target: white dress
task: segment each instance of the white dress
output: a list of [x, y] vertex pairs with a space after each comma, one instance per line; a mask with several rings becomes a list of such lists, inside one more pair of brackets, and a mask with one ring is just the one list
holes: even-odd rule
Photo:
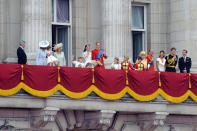
[[47, 51], [47, 57], [48, 55], [47, 64], [51, 66], [56, 66], [58, 63], [58, 59], [57, 58], [53, 56], [53, 52], [51, 51]]
[[76, 66], [74, 67], [79, 67], [84, 68], [85, 67], [85, 63], [81, 63], [77, 61], [73, 61], [72, 63]]
[[159, 71], [165, 71], [165, 66], [166, 60], [167, 59], [163, 58], [163, 63], [162, 60], [159, 58], [157, 58], [157, 62], [159, 62], [158, 69], [159, 67]]
[[88, 63], [92, 63], [92, 53], [90, 51], [89, 54], [86, 50], [84, 53], [83, 51], [82, 57], [83, 55], [85, 65]]
[[121, 69], [121, 64], [116, 64], [112, 63], [111, 68], [112, 69]]

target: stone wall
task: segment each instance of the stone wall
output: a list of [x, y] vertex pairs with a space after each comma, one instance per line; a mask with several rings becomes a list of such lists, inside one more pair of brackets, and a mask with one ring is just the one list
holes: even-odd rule
[[[122, 1], [98, 0], [72, 0], [72, 51], [77, 57], [80, 56], [86, 43], [91, 44], [91, 49], [95, 49], [95, 42], [100, 41], [110, 57], [106, 63], [110, 63], [113, 61], [113, 57], [117, 56], [121, 58], [124, 54], [132, 56], [131, 35], [130, 31], [131, 27], [130, 23], [131, 19], [131, 3], [144, 4], [147, 8], [147, 28], [146, 33], [147, 45], [147, 49], [153, 48], [155, 51], [155, 61], [159, 53], [160, 50], [165, 50], [168, 54], [171, 47], [176, 46], [178, 55], [181, 56], [182, 49], [188, 49], [189, 53], [193, 60], [193, 72], [197, 72], [197, 58], [195, 54], [197, 37], [196, 32], [197, 32], [196, 25], [196, 8], [197, 2], [194, 0], [189, 1], [169, 0], [126, 0]], [[50, 0], [40, 3], [40, 5], [46, 5], [39, 9], [43, 10], [40, 12], [34, 10], [30, 10], [30, 8], [38, 8], [39, 0], [34, 1], [33, 3], [28, 0], [15, 0], [14, 2], [10, 0], [1, 0], [0, 25], [0, 46], [1, 44], [0, 58], [1, 62], [15, 63], [17, 61], [16, 50], [19, 41], [22, 39], [27, 41], [27, 46], [26, 51], [30, 60], [35, 61], [35, 54], [38, 47], [38, 40], [45, 39], [51, 40], [51, 5]], [[29, 64], [33, 64], [36, 62], [29, 62]], [[112, 8], [118, 9], [116, 11]], [[44, 15], [46, 17], [40, 17]], [[41, 26], [45, 23], [45, 26]]]
[[2, 62], [3, 60], [6, 56], [5, 51], [7, 48], [6, 44], [7, 38], [7, 27], [6, 23], [7, 19], [7, 16], [5, 12], [7, 12], [7, 7], [6, 9], [7, 5], [6, 7], [7, 3], [7, 0], [1, 0], [0, 3], [0, 47], [1, 45], [0, 52], [0, 61]]
[[73, 0], [72, 3], [72, 38], [73, 36], [72, 40], [73, 54], [76, 54], [77, 57], [82, 55], [82, 52], [83, 48], [87, 42], [87, 11], [88, 1], [86, 0], [80, 1], [82, 0]]
[[151, 0], [151, 2], [152, 3], [148, 4], [147, 18], [148, 16], [148, 39], [147, 43], [148, 45], [148, 49], [153, 48], [155, 52], [155, 57], [156, 59], [159, 55], [159, 51], [162, 50], [166, 51], [166, 53], [169, 52], [169, 48], [168, 33], [168, 25], [171, 23], [168, 23], [170, 11], [169, 8], [170, 10], [169, 0]]
[[197, 26], [196, 22], [197, 18], [196, 10], [197, 12], [196, 5], [197, 7], [197, 2], [196, 0], [184, 1], [186, 0], [181, 1], [177, 0], [171, 0], [170, 3], [170, 7], [169, 32], [170, 45], [176, 47], [178, 55], [181, 56], [182, 51], [183, 49], [187, 49], [189, 52], [189, 57], [190, 55], [193, 61], [193, 67], [192, 71], [195, 72], [197, 71], [196, 69], [197, 65], [196, 60], [197, 62], [197, 57], [196, 52], [197, 46], [196, 41], [197, 43]]
[[161, 98], [151, 102], [137, 102], [131, 98], [126, 97], [122, 99], [115, 101], [109, 101], [101, 99], [95, 96], [93, 96], [78, 100], [69, 99], [62, 95], [57, 94], [51, 97], [45, 98], [40, 98], [31, 96], [27, 94], [17, 94], [17, 95], [5, 97], [0, 97], [0, 130], [4, 131], [3, 129], [9, 128], [14, 130], [29, 131], [92, 131], [90, 130], [99, 131], [170, 131], [196, 131], [197, 118], [196, 103], [187, 101], [183, 103], [177, 104], [172, 104], [166, 101], [161, 99]]
[[82, 0], [84, 1], [78, 0], [73, 0], [72, 3], [72, 26], [73, 30], [72, 32], [72, 36], [73, 44], [72, 42], [73, 48], [73, 54], [76, 54], [77, 57], [81, 56], [84, 48], [85, 44], [89, 44], [91, 45], [91, 49], [95, 48], [95, 44], [97, 41], [101, 41], [102, 43], [102, 25], [101, 27], [102, 22], [101, 19], [102, 21], [101, 13], [102, 15], [101, 1], [95, 0]]
[[2, 46], [1, 49], [1, 54], [0, 56], [1, 62], [6, 62], [15, 63], [17, 60], [16, 53], [16, 49], [20, 40], [21, 29], [20, 31], [21, 21], [20, 0], [14, 0], [16, 1], [8, 0], [1, 0], [0, 6], [0, 15], [0, 45]]

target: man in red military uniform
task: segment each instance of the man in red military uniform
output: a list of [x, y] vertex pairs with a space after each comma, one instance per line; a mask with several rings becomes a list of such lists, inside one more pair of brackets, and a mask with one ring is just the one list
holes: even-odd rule
[[96, 50], [95, 48], [92, 52], [92, 60], [95, 60], [97, 63], [98, 64], [94, 67], [97, 69], [105, 69], [104, 63], [104, 59], [103, 61], [104, 57], [106, 60], [107, 58], [105, 50], [101, 49], [101, 47], [100, 42], [97, 42], [96, 45]]
[[154, 63], [153, 56], [154, 52], [153, 49], [150, 49], [147, 57], [146, 56], [148, 66], [147, 70], [150, 71], [154, 71], [155, 70], [154, 67]]

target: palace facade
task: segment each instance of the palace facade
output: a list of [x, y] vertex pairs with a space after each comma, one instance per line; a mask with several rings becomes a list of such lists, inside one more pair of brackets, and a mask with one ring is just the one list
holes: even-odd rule
[[[67, 65], [71, 66], [70, 60], [73, 54], [80, 57], [86, 43], [91, 44], [91, 49], [95, 49], [95, 42], [100, 41], [103, 49], [105, 49], [109, 58], [104, 62], [109, 66], [112, 62], [114, 57], [118, 57], [122, 58], [125, 55], [129, 55], [132, 62], [136, 60], [138, 53], [142, 50], [148, 51], [151, 47], [155, 52], [154, 59], [156, 60], [160, 50], [165, 50], [166, 53], [170, 52], [170, 47], [177, 47], [177, 55], [181, 56], [182, 50], [187, 49], [193, 62], [191, 72], [197, 72], [197, 7], [197, 0], [0, 0], [0, 62], [3, 63], [13, 64], [17, 62], [16, 50], [21, 39], [27, 42], [25, 50], [28, 58], [28, 64], [34, 65], [39, 41], [44, 40], [48, 40], [53, 44], [61, 42], [64, 44], [63, 50], [67, 61]], [[159, 96], [156, 100], [148, 102], [139, 102], [127, 95], [119, 100], [111, 101], [102, 99], [93, 93], [84, 99], [74, 100], [58, 92], [54, 95], [50, 97], [44, 98], [35, 97], [21, 90], [18, 94], [12, 96], [0, 97], [0, 130], [11, 131], [64, 131], [68, 130], [77, 131], [86, 131], [90, 130], [101, 131], [197, 131], [197, 116], [196, 103], [189, 98], [185, 102], [177, 104], [169, 102]]]

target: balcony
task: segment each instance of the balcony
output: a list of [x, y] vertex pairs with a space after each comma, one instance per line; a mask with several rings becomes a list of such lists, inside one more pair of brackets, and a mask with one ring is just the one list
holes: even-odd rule
[[[63, 67], [55, 67], [19, 65], [0, 65], [0, 96], [0, 122], [4, 120], [18, 120], [22, 118], [26, 121], [29, 121], [30, 125], [27, 130], [34, 129], [39, 129], [46, 128], [49, 123], [55, 122], [59, 128], [70, 130], [124, 130], [132, 125], [137, 125], [145, 131], [145, 128], [150, 129], [146, 131], [153, 131], [153, 127], [177, 125], [185, 124], [191, 127], [197, 123], [196, 96], [196, 74], [190, 74], [169, 73], [149, 72], [126, 71], [120, 70], [99, 70]], [[62, 116], [65, 116], [67, 124], [65, 128]]]

